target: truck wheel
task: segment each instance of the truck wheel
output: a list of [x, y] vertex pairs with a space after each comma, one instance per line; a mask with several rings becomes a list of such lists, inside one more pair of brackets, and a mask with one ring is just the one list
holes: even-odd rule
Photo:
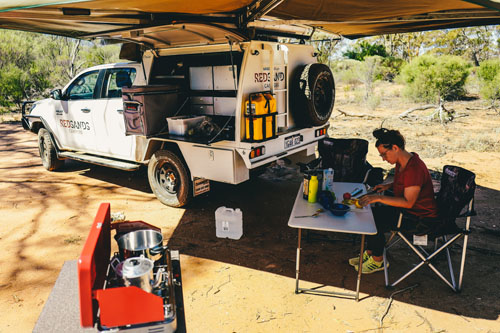
[[46, 169], [50, 171], [54, 171], [62, 167], [64, 160], [59, 160], [57, 157], [57, 153], [49, 132], [45, 128], [41, 128], [38, 133], [38, 140], [39, 152], [43, 165]]
[[292, 83], [292, 91], [290, 105], [296, 124], [300, 126], [319, 126], [325, 124], [329, 119], [333, 109], [335, 98], [335, 86], [332, 72], [329, 67], [323, 64], [315, 63], [299, 68], [294, 77]]
[[188, 171], [184, 163], [177, 155], [170, 151], [164, 150], [160, 150], [153, 154], [148, 165], [148, 179], [153, 192], [160, 202], [168, 206], [175, 207], [181, 207], [187, 204], [192, 195], [191, 182]]

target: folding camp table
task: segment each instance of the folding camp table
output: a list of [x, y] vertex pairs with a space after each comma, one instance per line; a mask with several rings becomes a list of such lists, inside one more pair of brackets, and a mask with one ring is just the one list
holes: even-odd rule
[[[303, 188], [301, 184], [294, 204], [288, 224], [289, 227], [298, 228], [298, 243], [296, 261], [296, 284], [295, 293], [303, 293], [312, 292], [318, 294], [323, 294], [347, 297], [351, 297], [359, 302], [359, 292], [361, 277], [361, 270], [358, 271], [356, 293], [346, 293], [323, 291], [316, 289], [309, 289], [299, 288], [299, 276], [301, 244], [301, 233], [302, 229], [316, 230], [334, 232], [357, 234], [361, 234], [360, 263], [364, 250], [365, 235], [374, 235], [377, 231], [370, 206], [359, 208], [353, 208], [343, 216], [335, 216], [331, 212], [326, 211], [316, 216], [313, 216], [321, 206], [319, 203], [311, 203], [303, 199]], [[362, 193], [366, 193], [365, 185], [360, 183], [354, 183], [334, 182], [334, 192], [337, 198], [342, 198], [343, 193], [348, 192], [352, 192], [357, 188], [362, 189]]]

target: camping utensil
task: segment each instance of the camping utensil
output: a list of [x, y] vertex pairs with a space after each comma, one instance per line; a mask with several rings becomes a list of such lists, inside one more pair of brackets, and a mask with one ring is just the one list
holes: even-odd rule
[[324, 212], [324, 210], [320, 208], [321, 209], [318, 209], [315, 213], [311, 215], [295, 216], [295, 218], [300, 218], [313, 217], [317, 217], [320, 213]]

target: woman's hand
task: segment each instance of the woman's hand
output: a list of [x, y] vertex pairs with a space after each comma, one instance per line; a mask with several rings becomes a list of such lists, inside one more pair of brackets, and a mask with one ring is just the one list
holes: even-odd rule
[[376, 191], [378, 193], [391, 189], [393, 185], [392, 183], [388, 183], [384, 184], [379, 184], [373, 187], [372, 190], [372, 191]]
[[365, 195], [359, 198], [359, 204], [363, 206], [363, 207], [380, 200], [381, 196], [376, 194], [372, 194], [374, 195]]

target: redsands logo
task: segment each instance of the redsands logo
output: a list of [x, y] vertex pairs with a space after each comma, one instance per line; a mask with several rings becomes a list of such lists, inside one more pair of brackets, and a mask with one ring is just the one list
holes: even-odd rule
[[60, 125], [65, 128], [81, 130], [90, 130], [90, 126], [89, 122], [83, 121], [77, 121], [61, 119], [60, 121]]
[[[270, 80], [270, 73], [262, 72], [258, 73], [254, 73], [254, 82], [258, 83], [261, 82], [269, 82]], [[285, 76], [284, 72], [276, 72], [274, 76], [274, 82], [283, 81], [284, 81], [285, 77]]]

